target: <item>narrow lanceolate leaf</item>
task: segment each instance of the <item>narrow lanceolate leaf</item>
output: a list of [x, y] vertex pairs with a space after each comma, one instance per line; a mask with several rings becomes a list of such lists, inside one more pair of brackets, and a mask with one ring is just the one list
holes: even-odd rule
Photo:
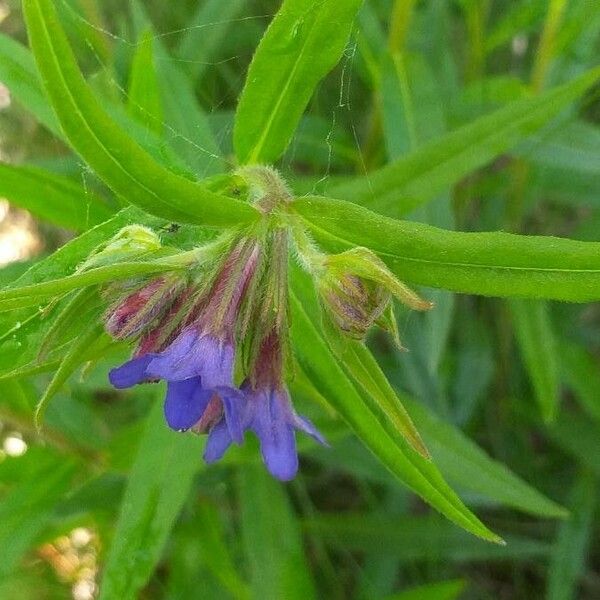
[[353, 340], [348, 342], [347, 346], [342, 355], [342, 361], [350, 376], [362, 387], [373, 404], [372, 412], [381, 416], [381, 421], [384, 428], [390, 427], [401, 433], [412, 447], [425, 458], [430, 458], [429, 453], [407, 411], [391, 386], [371, 353], [362, 342]]
[[236, 567], [236, 563], [227, 544], [226, 533], [218, 508], [213, 503], [205, 502], [197, 507], [197, 523], [203, 539], [197, 541], [197, 547], [202, 561], [205, 566], [231, 595], [238, 600], [250, 600], [250, 594], [247, 584], [241, 577]]
[[559, 398], [559, 371], [558, 350], [551, 324], [548, 305], [538, 301], [533, 301], [514, 299], [510, 301], [510, 306], [517, 343], [531, 382], [533, 391], [543, 417], [546, 422], [553, 421], [557, 414]]
[[258, 213], [249, 205], [214, 194], [203, 187], [162, 167], [119, 126], [109, 116], [84, 80], [60, 23], [51, 0], [24, 0], [23, 4], [31, 47], [48, 96], [68, 140], [79, 154], [114, 191], [131, 203], [139, 206], [151, 214], [178, 221], [215, 226], [222, 226], [254, 219]]
[[197, 11], [186, 24], [186, 29], [182, 33], [179, 44], [174, 51], [177, 60], [181, 62], [181, 66], [190, 76], [190, 83], [198, 82], [207, 70], [212, 70], [212, 64], [217, 58], [216, 54], [227, 37], [231, 29], [236, 32], [237, 17], [243, 9], [247, 7], [247, 0], [229, 0], [225, 3], [221, 0], [208, 0], [197, 4]]
[[4, 495], [0, 503], [0, 577], [4, 577], [14, 569], [22, 557], [31, 547], [37, 538], [52, 519], [54, 509], [60, 500], [70, 489], [75, 470], [75, 462], [63, 456], [59, 456], [47, 449], [43, 453], [36, 449], [30, 449], [24, 456], [17, 458], [8, 458], [3, 461], [4, 468], [8, 468], [11, 462], [18, 462], [26, 475], [14, 488]]
[[0, 163], [0, 195], [16, 206], [26, 209], [39, 218], [59, 226], [75, 230], [85, 230], [112, 217], [112, 212], [98, 196], [66, 177], [54, 174], [48, 171], [28, 166], [18, 166]]
[[236, 114], [234, 133], [234, 145], [238, 159], [242, 164], [273, 162], [283, 154], [310, 99], [317, 84], [338, 62], [349, 37], [354, 19], [363, 0], [285, 0], [260, 43], [250, 66]]
[[154, 45], [151, 31], [146, 31], [140, 37], [133, 59], [130, 74], [128, 94], [128, 107], [129, 113], [149, 130], [160, 136], [163, 130], [162, 107], [157, 75], [156, 64], [154, 57]]
[[444, 515], [471, 533], [490, 541], [501, 542], [500, 538], [484, 526], [464, 505], [444, 480], [435, 465], [413, 450], [399, 433], [393, 436], [381, 423], [377, 416], [373, 414], [354, 385], [348, 378], [320, 332], [317, 300], [309, 286], [295, 285], [291, 303], [292, 313], [292, 325], [291, 334], [296, 356], [302, 369], [310, 378], [317, 389], [350, 426], [362, 442], [396, 477]]
[[309, 600], [316, 597], [314, 586], [304, 551], [298, 522], [295, 517], [282, 485], [268, 474], [262, 466], [244, 465], [238, 472], [238, 486], [241, 511], [243, 542], [250, 569], [252, 598], [256, 600], [279, 600], [283, 598], [291, 600]]
[[578, 477], [572, 490], [570, 503], [571, 513], [571, 518], [561, 524], [551, 557], [546, 600], [569, 600], [578, 597], [578, 583], [584, 572], [588, 548], [594, 525], [594, 515], [598, 502], [598, 481], [595, 475], [588, 472], [582, 472]]
[[344, 201], [315, 197], [303, 197], [294, 202], [295, 211], [302, 216], [317, 241], [330, 251], [342, 251], [354, 246], [364, 246], [376, 252], [394, 273], [403, 281], [465, 293], [493, 296], [509, 296], [553, 299], [580, 302], [600, 300], [600, 243], [578, 241], [553, 237], [515, 235], [502, 232], [468, 233], [442, 230], [428, 225], [391, 219]]
[[35, 424], [38, 429], [41, 427], [46, 409], [49, 403], [68, 379], [84, 361], [85, 352], [102, 336], [103, 330], [101, 325], [93, 324], [82, 331], [68, 350], [36, 407], [35, 414]]
[[12, 38], [0, 34], [0, 81], [9, 88], [12, 97], [16, 99], [43, 125], [57, 136], [62, 137], [62, 133], [56, 117], [45, 96], [33, 58], [27, 48]]
[[540, 517], [564, 518], [569, 515], [566, 510], [534, 489], [504, 465], [494, 460], [454, 426], [445, 422], [427, 409], [424, 405], [406, 397], [401, 398], [431, 452], [433, 461], [448, 480], [462, 489], [482, 494], [492, 500]]
[[600, 422], [600, 372], [597, 358], [584, 348], [577, 344], [561, 338], [560, 343], [560, 370], [565, 382], [574, 393], [578, 402], [588, 415]]
[[60, 295], [75, 289], [119, 279], [126, 279], [136, 275], [152, 274], [186, 268], [183, 264], [169, 261], [169, 259], [160, 259], [155, 261], [123, 263], [99, 267], [61, 278], [36, 284], [17, 287], [0, 292], [0, 305], [5, 311], [10, 304], [9, 300], [14, 300], [14, 308], [19, 308], [18, 300], [32, 296], [36, 297], [40, 301], [41, 299]]
[[425, 145], [416, 151], [360, 179], [335, 187], [331, 192], [334, 196], [359, 203], [386, 214], [397, 217], [404, 215], [451, 187], [472, 171], [488, 163], [496, 157], [510, 149], [550, 121], [562, 108], [582, 95], [600, 79], [600, 69], [596, 68], [562, 86], [530, 99], [516, 101], [507, 106], [480, 118], [452, 132]]
[[409, 588], [396, 594], [387, 597], [383, 600], [457, 600], [465, 589], [467, 583], [463, 580], [451, 580]]
[[308, 531], [317, 535], [333, 548], [361, 552], [381, 556], [393, 556], [404, 563], [422, 561], [429, 564], [433, 562], [445, 565], [454, 562], [492, 562], [498, 560], [508, 560], [521, 561], [527, 558], [546, 557], [549, 551], [549, 545], [537, 539], [515, 536], [507, 536], [507, 545], [503, 546], [487, 544], [455, 528], [435, 515], [419, 516], [415, 515], [391, 517], [357, 513], [313, 516], [303, 524]]
[[201, 465], [201, 452], [202, 440], [194, 436], [179, 434], [170, 430], [165, 423], [161, 402], [156, 402], [151, 412], [132, 468], [120, 511], [112, 544], [110, 548], [100, 587], [100, 600], [133, 600], [139, 597], [139, 593], [150, 577], [159, 560], [170, 531], [190, 491], [194, 476]]

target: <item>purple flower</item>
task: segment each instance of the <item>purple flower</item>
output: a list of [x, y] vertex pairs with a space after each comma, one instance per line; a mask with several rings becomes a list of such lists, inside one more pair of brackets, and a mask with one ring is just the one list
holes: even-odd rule
[[[109, 379], [116, 388], [127, 388], [140, 383], [162, 379], [167, 382], [164, 412], [167, 423], [173, 430], [209, 433], [204, 455], [208, 464], [218, 460], [232, 443], [242, 443], [246, 431], [252, 431], [259, 439], [263, 459], [272, 476], [284, 481], [292, 479], [298, 471], [295, 431], [301, 430], [322, 444], [326, 442], [310, 421], [294, 412], [284, 381], [284, 365], [287, 347], [287, 234], [278, 231], [269, 247], [278, 257], [272, 271], [258, 268], [262, 259], [257, 241], [247, 238], [240, 240], [225, 258], [209, 287], [199, 293], [189, 286], [175, 299], [170, 309], [142, 338], [135, 357], [110, 372]], [[234, 384], [236, 350], [245, 339], [249, 340], [250, 355], [243, 385], [238, 390]], [[137, 318], [135, 302], [128, 303], [127, 319]], [[246, 337], [249, 326], [253, 331]]]
[[[210, 405], [212, 417], [209, 421], [217, 421], [223, 412], [231, 434], [236, 442], [241, 442], [243, 437], [239, 417], [240, 411], [238, 407], [244, 400], [241, 392], [233, 386], [234, 350], [233, 343], [203, 332], [192, 326], [187, 326], [164, 351], [149, 353], [135, 358], [110, 371], [109, 378], [113, 386], [119, 389], [126, 388], [149, 380], [162, 379], [167, 380], [167, 392], [165, 400], [165, 417], [170, 427], [178, 431], [185, 431], [195, 426], [201, 421]], [[221, 410], [216, 411], [215, 402]]]
[[[239, 310], [246, 290], [255, 272], [258, 259], [259, 249], [255, 241], [243, 238], [225, 258], [208, 291], [193, 298], [193, 290], [189, 288], [174, 301], [172, 309], [141, 341], [137, 356], [110, 372], [109, 379], [113, 386], [122, 389], [147, 381], [162, 379], [167, 380], [167, 392], [165, 400], [165, 417], [170, 427], [180, 432], [192, 428], [204, 432], [223, 416], [234, 441], [242, 442], [242, 435], [239, 406], [243, 401], [243, 394], [233, 386], [233, 373], [235, 361], [235, 349], [234, 334]], [[187, 308], [187, 313], [181, 320], [181, 312]]]
[[[288, 391], [285, 387], [261, 387], [254, 390], [248, 380], [242, 387], [246, 400], [241, 417], [243, 431], [250, 430], [258, 437], [264, 462], [271, 474], [284, 482], [294, 478], [298, 469], [298, 457], [296, 448], [295, 431], [300, 430], [309, 435], [323, 445], [327, 445], [323, 437], [309, 420], [297, 414], [292, 407]], [[207, 463], [211, 463], [221, 458], [234, 439], [231, 434], [231, 430], [226, 420], [221, 420], [212, 427], [205, 450], [204, 458]]]

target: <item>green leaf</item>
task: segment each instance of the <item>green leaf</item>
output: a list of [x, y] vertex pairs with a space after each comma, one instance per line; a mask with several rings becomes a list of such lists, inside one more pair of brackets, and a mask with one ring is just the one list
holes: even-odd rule
[[199, 4], [196, 13], [186, 24], [186, 28], [174, 53], [178, 60], [184, 64], [186, 72], [190, 74], [192, 82], [200, 80], [207, 69], [218, 58], [216, 54], [226, 38], [230, 30], [240, 23], [243, 19], [236, 18], [247, 5], [247, 0], [229, 0], [225, 2], [221, 0], [207, 0]]
[[552, 552], [546, 597], [549, 600], [570, 600], [577, 597], [578, 584], [584, 574], [587, 560], [587, 552], [594, 525], [594, 514], [598, 501], [598, 482], [596, 477], [588, 472], [583, 472], [577, 478], [573, 487], [569, 504], [571, 511], [571, 518], [560, 525], [557, 538]]
[[598, 476], [600, 476], [600, 448], [598, 444], [598, 438], [600, 434], [600, 425], [595, 421], [577, 413], [570, 413], [563, 418], [558, 419], [547, 428], [548, 435], [560, 448]]
[[[442, 136], [446, 131], [446, 107], [444, 101], [444, 94], [424, 56], [404, 51], [397, 54], [386, 53], [382, 56], [381, 77], [381, 95], [382, 127], [388, 158], [394, 160], [407, 153], [415, 150], [429, 140]], [[413, 318], [414, 337], [419, 344], [410, 343], [411, 354], [402, 358], [407, 363], [418, 360], [423, 356], [427, 371], [426, 376], [431, 380], [440, 380], [437, 371], [447, 343], [454, 309], [454, 295], [440, 290], [427, 292], [427, 298], [434, 303], [436, 309]], [[450, 194], [445, 193], [412, 212], [409, 219], [447, 229], [454, 229], [454, 219]], [[407, 365], [413, 372], [417, 370]]]
[[309, 286], [294, 284], [291, 299], [292, 321], [291, 335], [295, 353], [300, 365], [317, 389], [350, 426], [361, 440], [382, 463], [401, 481], [447, 517], [468, 531], [487, 540], [501, 543], [501, 538], [490, 531], [467, 509], [446, 483], [435, 466], [408, 446], [400, 434], [392, 436], [389, 429], [384, 428], [377, 417], [372, 412], [338, 363], [319, 331], [320, 325], [316, 299]]
[[149, 415], [147, 423], [129, 479], [100, 586], [100, 600], [110, 600], [117, 598], [124, 600], [133, 600], [139, 597], [139, 593], [150, 577], [159, 560], [170, 531], [190, 491], [194, 476], [201, 466], [201, 454], [202, 440], [192, 435], [184, 435], [171, 431], [164, 421], [162, 402], [156, 401]]
[[48, 171], [28, 166], [17, 166], [0, 163], [0, 194], [13, 204], [29, 211], [39, 218], [59, 226], [79, 231], [85, 230], [112, 217], [112, 212], [98, 196], [66, 177], [54, 174]]
[[[109, 220], [87, 231], [64, 245], [50, 256], [36, 262], [22, 275], [8, 284], [1, 293], [12, 293], [8, 290], [19, 288], [39, 289], [34, 287], [38, 284], [44, 289], [48, 282], [66, 279], [58, 284], [68, 287], [74, 283], [78, 286], [77, 280], [69, 280], [77, 270], [84, 259], [126, 225], [141, 224], [158, 229], [165, 225], [165, 221], [150, 217], [133, 207], [122, 211]], [[38, 310], [41, 302], [36, 302], [33, 308], [20, 308], [32, 299], [43, 300], [43, 296], [28, 296], [16, 291], [16, 297], [5, 301], [16, 310], [8, 317], [2, 317], [0, 329], [0, 372], [4, 377], [8, 373], [23, 375], [27, 373], [43, 372], [56, 365], [56, 356], [51, 356], [42, 366], [37, 363], [38, 353], [45, 335], [51, 326], [43, 311]], [[55, 290], [46, 287], [46, 292], [53, 294]], [[73, 325], [82, 325], [80, 320]]]
[[26, 18], [30, 43], [48, 95], [66, 135], [75, 149], [107, 184], [118, 194], [152, 214], [177, 221], [216, 226], [223, 226], [255, 219], [258, 212], [246, 204], [214, 194], [202, 186], [163, 168], [118, 125], [107, 114], [84, 80], [64, 32], [61, 27], [51, 0], [24, 0], [23, 7]]
[[49, 105], [43, 90], [34, 60], [27, 48], [8, 36], [0, 34], [0, 79], [10, 90], [12, 97], [16, 99], [34, 115], [36, 119], [50, 131], [59, 137], [63, 137], [61, 130], [53, 110]]
[[509, 296], [553, 299], [580, 302], [600, 300], [600, 242], [584, 242], [552, 237], [515, 235], [502, 232], [468, 233], [443, 230], [427, 225], [391, 219], [348, 202], [318, 197], [301, 197], [294, 202], [293, 207], [303, 218], [316, 239], [328, 250], [338, 252], [354, 246], [364, 246], [376, 252], [394, 273], [403, 281], [465, 293], [493, 296]]
[[0, 501], [0, 576], [5, 576], [15, 567], [22, 556], [33, 544], [39, 534], [50, 521], [55, 507], [69, 488], [75, 471], [74, 461], [47, 451], [41, 452], [30, 449], [24, 456], [17, 458], [7, 458], [0, 468], [0, 472], [15, 461], [26, 474]]
[[248, 465], [238, 470], [238, 485], [241, 513], [243, 542], [250, 569], [252, 597], [256, 600], [279, 600], [283, 598], [294, 600], [302, 600], [315, 598], [316, 594], [304, 552], [299, 528], [281, 483], [275, 480], [267, 473], [262, 465]]
[[587, 351], [583, 347], [563, 339], [560, 343], [560, 365], [562, 377], [568, 386], [574, 393], [576, 398], [584, 410], [591, 416], [600, 422], [600, 374], [597, 360]]
[[349, 340], [341, 356], [341, 361], [351, 377], [364, 389], [369, 400], [371, 411], [375, 414], [381, 414], [380, 421], [385, 429], [390, 428], [395, 432], [399, 432], [414, 449], [425, 458], [430, 459], [429, 453], [409, 415], [399, 398], [387, 380], [371, 353], [361, 341]]
[[545, 422], [552, 422], [556, 417], [558, 411], [559, 395], [559, 375], [558, 350], [551, 324], [548, 305], [541, 302], [513, 299], [509, 304], [513, 320], [516, 339], [525, 365], [529, 374], [535, 396]]
[[238, 160], [243, 164], [274, 162], [283, 154], [309, 101], [318, 82], [333, 68], [340, 58], [352, 29], [353, 21], [363, 0], [285, 0], [258, 46], [248, 72], [244, 89], [240, 98], [236, 114], [234, 133], [234, 144]]
[[348, 551], [367, 552], [382, 556], [394, 555], [399, 560], [409, 564], [415, 561], [424, 561], [430, 564], [435, 561], [444, 564], [451, 562], [479, 562], [511, 559], [517, 561], [531, 558], [548, 556], [550, 546], [542, 541], [521, 537], [507, 536], [507, 544], [503, 546], [487, 544], [455, 528], [435, 515], [422, 516], [410, 515], [391, 518], [349, 513], [330, 516], [323, 515], [305, 520], [304, 525], [306, 530], [319, 536], [330, 546]]
[[197, 509], [198, 528], [201, 532], [202, 539], [197, 541], [197, 545], [202, 561], [224, 588], [228, 590], [234, 598], [241, 600], [247, 600], [251, 597], [247, 584], [241, 579], [226, 542], [225, 532], [218, 509], [213, 503], [203, 502]]
[[[163, 42], [163, 37], [154, 33], [151, 20], [142, 2], [135, 2], [132, 6], [133, 19], [137, 30], [141, 32], [145, 31], [153, 35], [152, 45], [160, 95], [157, 101], [162, 105], [164, 116], [164, 125], [168, 144], [189, 166], [193, 172], [203, 177], [225, 171], [228, 165], [220, 155], [220, 150], [205, 114], [198, 103], [193, 85], [187, 76], [186, 66], [190, 67], [202, 64], [198, 59], [201, 51], [197, 46], [201, 46], [207, 36], [206, 25], [190, 23], [187, 31], [195, 40], [194, 54], [186, 58], [174, 59]], [[209, 21], [217, 29], [223, 29], [220, 24]], [[220, 4], [221, 12], [220, 19], [224, 18], [222, 2]], [[200, 10], [208, 8], [207, 4], [201, 4]]]
[[432, 454], [432, 459], [444, 475], [454, 484], [460, 487], [486, 496], [491, 499], [534, 515], [543, 517], [564, 518], [568, 514], [566, 510], [537, 491], [510, 470], [504, 465], [492, 459], [458, 429], [440, 419], [423, 405], [409, 398], [403, 397], [403, 401]]
[[[58, 279], [20, 287], [16, 287], [0, 292], [0, 309], [7, 310], [14, 308], [19, 308], [22, 299], [28, 300], [30, 296], [34, 296], [39, 303], [43, 299], [60, 295], [75, 289], [114, 280], [131, 278], [136, 275], [161, 273], [185, 268], [185, 264], [177, 263], [171, 256], [167, 258], [143, 262], [120, 263], [95, 268]], [[14, 301], [12, 306], [9, 301]]]
[[163, 130], [162, 106], [155, 63], [153, 37], [151, 31], [146, 31], [140, 36], [132, 62], [129, 82], [128, 97], [128, 107], [129, 113], [149, 130], [160, 136]]
[[457, 600], [465, 588], [466, 581], [462, 580], [452, 580], [423, 585], [406, 589], [399, 593], [385, 598], [384, 600]]
[[42, 425], [45, 412], [49, 402], [56, 394], [68, 379], [82, 363], [85, 356], [85, 351], [97, 341], [102, 336], [103, 330], [101, 325], [92, 323], [92, 325], [86, 328], [70, 347], [61, 362], [44, 393], [38, 402], [35, 413], [35, 423], [38, 430]]
[[398, 217], [408, 213], [421, 204], [430, 200], [441, 192], [450, 188], [467, 175], [513, 147], [546, 124], [564, 107], [587, 91], [600, 77], [600, 69], [596, 68], [561, 86], [533, 98], [517, 101], [430, 142], [411, 154], [363, 177], [335, 187], [330, 191], [331, 195], [363, 204], [379, 212]]

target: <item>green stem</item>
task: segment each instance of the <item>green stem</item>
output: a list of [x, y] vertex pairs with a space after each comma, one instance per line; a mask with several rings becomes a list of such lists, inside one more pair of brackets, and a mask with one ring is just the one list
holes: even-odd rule
[[479, 79], [484, 75], [485, 65], [485, 27], [489, 6], [488, 0], [478, 0], [466, 9], [466, 17], [469, 48], [469, 61], [467, 73], [467, 77], [471, 82]]
[[396, 0], [393, 6], [390, 19], [390, 26], [388, 38], [388, 47], [391, 54], [399, 53], [404, 51], [407, 37], [413, 15], [416, 0]]
[[561, 24], [567, 4], [567, 0], [550, 0], [550, 2], [538, 48], [536, 53], [532, 70], [531, 87], [534, 92], [538, 93], [543, 89], [554, 54], [556, 46], [557, 33]]

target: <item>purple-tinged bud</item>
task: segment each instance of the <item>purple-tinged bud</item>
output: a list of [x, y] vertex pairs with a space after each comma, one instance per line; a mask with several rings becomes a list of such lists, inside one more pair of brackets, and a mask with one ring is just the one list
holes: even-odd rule
[[319, 289], [324, 306], [335, 325], [350, 337], [357, 339], [363, 339], [369, 330], [383, 313], [390, 301], [392, 295], [381, 286], [370, 281], [362, 279], [349, 273], [345, 273], [336, 278], [325, 278], [320, 282]]
[[169, 307], [182, 289], [183, 283], [181, 277], [175, 274], [168, 274], [153, 279], [132, 293], [122, 297], [109, 308], [105, 314], [105, 330], [115, 339], [122, 340], [137, 337], [144, 333]]
[[384, 314], [390, 305], [393, 296], [414, 310], [429, 310], [434, 304], [422, 299], [394, 276], [380, 259], [366, 248], [355, 248], [339, 254], [326, 256], [322, 260], [322, 267], [318, 276], [317, 284], [322, 303], [327, 313], [335, 325], [348, 336], [357, 339], [364, 339], [368, 331], [373, 325], [385, 322]]

